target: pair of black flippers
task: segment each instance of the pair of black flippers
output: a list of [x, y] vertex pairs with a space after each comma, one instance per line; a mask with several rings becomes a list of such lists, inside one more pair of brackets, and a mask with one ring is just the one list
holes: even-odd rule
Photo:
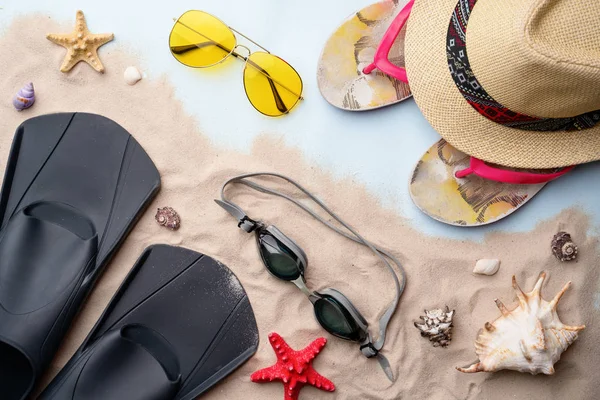
[[[141, 146], [119, 124], [98, 115], [78, 113], [63, 113], [37, 117], [24, 122], [17, 130], [10, 153], [0, 197], [0, 399], [5, 400], [26, 400], [54, 356], [73, 319], [108, 262], [160, 188], [160, 177], [156, 168]], [[89, 335], [70, 361], [38, 398], [48, 400], [190, 400], [205, 391], [254, 354], [258, 344], [258, 334], [253, 312], [245, 292], [231, 271], [211, 258], [190, 250], [157, 244], [145, 250]]]

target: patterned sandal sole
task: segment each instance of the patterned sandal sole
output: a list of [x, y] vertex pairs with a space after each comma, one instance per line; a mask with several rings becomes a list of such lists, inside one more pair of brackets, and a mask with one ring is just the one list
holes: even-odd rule
[[412, 200], [419, 209], [434, 219], [447, 224], [459, 226], [479, 226], [493, 223], [510, 215], [526, 203], [544, 187], [546, 183], [529, 185], [510, 184], [487, 180], [474, 175], [463, 178], [455, 178], [455, 172], [469, 167], [469, 156], [454, 148], [442, 139], [431, 147], [420, 160], [414, 170], [409, 189]]
[[[367, 75], [362, 72], [365, 67], [373, 62], [374, 56], [384, 34], [395, 17], [409, 0], [385, 0], [369, 6], [350, 16], [333, 34], [326, 43], [319, 60], [317, 78], [320, 91], [325, 100], [334, 106], [345, 110], [356, 111], [372, 110], [400, 102], [412, 96], [408, 85], [377, 70]], [[395, 65], [404, 67], [404, 40], [406, 27], [404, 27], [396, 39], [389, 55], [389, 60]]]

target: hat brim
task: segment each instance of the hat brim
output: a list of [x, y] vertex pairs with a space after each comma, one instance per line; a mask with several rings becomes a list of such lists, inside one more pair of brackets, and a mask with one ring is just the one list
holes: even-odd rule
[[408, 22], [405, 44], [406, 67], [411, 90], [417, 104], [428, 121], [446, 141], [461, 151], [485, 161], [510, 167], [539, 169], [561, 167], [600, 160], [600, 126], [580, 131], [566, 131], [546, 132], [526, 131], [506, 127], [487, 119], [472, 108], [460, 93], [449, 72], [446, 53], [446, 37], [451, 16], [458, 0], [416, 0]]

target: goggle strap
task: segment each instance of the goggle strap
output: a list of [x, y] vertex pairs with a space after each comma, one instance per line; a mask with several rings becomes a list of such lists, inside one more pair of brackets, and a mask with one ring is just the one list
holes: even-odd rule
[[258, 224], [257, 222], [249, 218], [241, 208], [234, 204], [228, 201], [214, 200], [216, 203], [224, 209], [231, 215], [238, 220], [238, 227], [245, 231], [249, 233], [253, 231], [257, 228]]
[[[221, 194], [222, 200], [236, 210], [241, 215], [246, 215], [238, 206], [225, 198], [224, 192], [227, 185], [234, 182], [245, 185], [260, 192], [276, 196], [281, 197], [293, 203], [313, 217], [334, 231], [343, 236], [360, 244], [370, 248], [384, 263], [392, 274], [396, 288], [396, 295], [395, 297], [379, 320], [379, 337], [372, 346], [379, 352], [384, 345], [387, 327], [398, 305], [399, 299], [403, 292], [406, 284], [406, 274], [402, 265], [399, 260], [387, 251], [373, 244], [365, 239], [346, 223], [320, 200], [301, 185], [288, 177], [275, 173], [251, 173], [234, 177], [225, 182], [221, 190]], [[323, 218], [307, 206], [301, 202], [284, 193], [263, 186], [254, 182], [245, 179], [258, 176], [264, 176], [280, 178], [291, 184], [301, 191], [326, 212], [341, 225], [349, 231], [350, 233], [344, 231]], [[380, 363], [389, 379], [393, 379], [388, 361], [383, 355], [377, 354]], [[401, 277], [401, 282], [395, 271], [386, 258], [390, 259], [396, 265]], [[238, 214], [234, 214], [226, 208], [228, 212], [240, 220], [237, 216]]]
[[384, 355], [378, 351], [382, 348], [377, 348], [376, 344], [373, 344], [370, 335], [365, 342], [361, 343], [360, 349], [362, 353], [365, 357], [370, 358], [376, 357], [385, 374], [391, 382], [394, 382], [394, 378], [390, 363]]
[[385, 356], [380, 353], [378, 353], [376, 357], [380, 365], [384, 371], [386, 375], [391, 382], [395, 382], [394, 377], [392, 369], [390, 364], [388, 360]]

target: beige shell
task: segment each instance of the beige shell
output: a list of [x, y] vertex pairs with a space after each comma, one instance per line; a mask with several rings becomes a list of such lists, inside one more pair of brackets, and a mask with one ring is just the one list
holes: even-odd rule
[[135, 85], [136, 83], [142, 79], [142, 75], [140, 71], [135, 67], [133, 66], [128, 66], [124, 72], [124, 77], [125, 83], [131, 86], [131, 85]]
[[490, 276], [496, 274], [499, 269], [500, 265], [500, 260], [496, 259], [479, 259], [476, 263], [473, 273], [477, 274], [486, 275]]
[[541, 288], [546, 277], [546, 273], [542, 272], [532, 291], [525, 294], [518, 285], [514, 276], [512, 282], [520, 304], [513, 310], [509, 311], [502, 302], [496, 299], [496, 304], [503, 315], [491, 323], [487, 322], [484, 329], [480, 330], [475, 343], [476, 352], [480, 361], [466, 368], [456, 368], [462, 372], [468, 373], [483, 372], [493, 372], [504, 369], [514, 370], [534, 374], [542, 373], [549, 375], [555, 373], [554, 364], [559, 360], [562, 353], [577, 339], [579, 331], [583, 330], [586, 326], [568, 326], [563, 324], [558, 317], [556, 309], [560, 299], [572, 282], [568, 282], [552, 301], [548, 302], [541, 297]]

